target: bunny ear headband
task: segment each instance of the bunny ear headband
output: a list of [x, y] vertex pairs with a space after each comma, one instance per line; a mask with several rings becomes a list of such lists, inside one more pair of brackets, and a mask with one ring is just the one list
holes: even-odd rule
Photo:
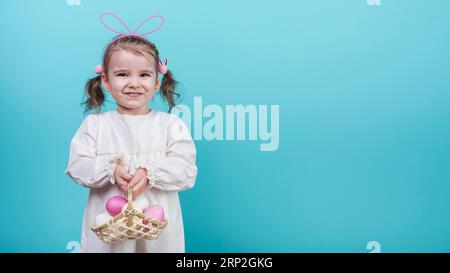
[[[144, 36], [159, 30], [161, 28], [165, 21], [163, 17], [159, 15], [153, 15], [145, 18], [133, 32], [131, 32], [130, 28], [116, 15], [110, 12], [103, 12], [100, 16], [99, 20], [107, 29], [120, 35], [111, 42], [112, 43], [119, 39], [130, 36], [139, 37], [149, 42], [152, 42]], [[124, 33], [114, 29], [109, 26], [103, 21], [103, 16], [110, 15], [117, 19], [126, 29], [129, 33]], [[161, 24], [155, 28], [148, 32], [144, 33], [138, 33], [138, 31], [144, 23], [153, 18], [161, 18]], [[168, 71], [167, 62], [165, 58], [164, 63], [159, 60], [158, 71], [159, 73], [164, 74]], [[103, 67], [101, 64], [96, 66], [94, 70], [97, 74], [101, 74], [103, 71]]]

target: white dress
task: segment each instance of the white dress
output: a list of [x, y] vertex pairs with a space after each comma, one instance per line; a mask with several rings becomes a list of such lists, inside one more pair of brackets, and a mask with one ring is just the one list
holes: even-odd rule
[[[197, 174], [196, 159], [196, 149], [188, 128], [177, 116], [152, 109], [147, 115], [125, 115], [114, 111], [98, 114], [91, 114], [87, 116], [71, 141], [69, 162], [65, 173], [78, 184], [91, 189], [83, 219], [80, 252], [172, 252], [181, 253], [185, 252], [183, 221], [178, 192], [189, 189], [194, 186]], [[157, 240], [130, 240], [115, 244], [105, 244], [89, 228], [98, 213], [106, 212], [105, 204], [108, 198], [115, 195], [126, 195], [115, 185], [114, 174], [118, 157], [122, 165], [132, 176], [139, 167], [147, 169], [149, 185], [144, 192], [151, 205], [158, 204], [164, 208], [168, 224]]]

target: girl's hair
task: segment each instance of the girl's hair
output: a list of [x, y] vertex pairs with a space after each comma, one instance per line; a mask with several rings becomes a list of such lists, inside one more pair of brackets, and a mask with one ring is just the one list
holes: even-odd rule
[[[155, 45], [147, 40], [134, 36], [128, 36], [116, 40], [108, 45], [103, 56], [103, 73], [107, 74], [110, 60], [113, 53], [120, 50], [125, 50], [137, 55], [146, 56], [150, 55], [154, 59], [156, 75], [158, 74], [158, 66], [160, 62], [159, 53]], [[88, 98], [83, 102], [86, 112], [94, 109], [99, 112], [105, 100], [105, 96], [101, 86], [101, 75], [99, 75], [87, 81], [85, 88], [85, 94]], [[160, 89], [164, 100], [169, 104], [169, 113], [175, 105], [175, 97], [181, 96], [175, 92], [177, 82], [173, 77], [172, 73], [168, 70], [163, 76]]]

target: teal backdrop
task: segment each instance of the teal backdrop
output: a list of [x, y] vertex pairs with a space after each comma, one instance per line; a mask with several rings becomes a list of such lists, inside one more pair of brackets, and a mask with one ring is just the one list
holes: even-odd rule
[[[1, 207], [0, 252], [76, 252], [88, 190], [76, 184], [65, 175], [70, 141], [85, 116], [81, 104], [85, 80], [94, 76], [93, 67], [100, 63], [104, 47], [115, 36], [98, 22], [101, 11], [115, 12], [133, 28], [149, 15], [158, 13], [165, 17], [166, 24], [151, 36], [162, 56], [168, 58], [170, 68], [180, 82], [181, 102], [194, 112], [194, 97], [202, 98], [203, 106], [216, 105], [225, 111], [227, 105], [279, 105], [279, 145], [274, 151], [260, 151], [261, 140], [218, 140], [196, 139], [198, 174], [195, 188], [180, 193], [184, 218], [187, 252], [450, 252], [450, 80], [450, 0], [381, 0], [379, 5], [368, 5], [369, 0], [189, 1], [146, 0], [122, 1], [64, 0], [0, 0], [0, 125], [0, 172]], [[166, 112], [167, 107], [158, 96], [152, 103], [152, 107]], [[115, 109], [111, 101], [106, 110]]]

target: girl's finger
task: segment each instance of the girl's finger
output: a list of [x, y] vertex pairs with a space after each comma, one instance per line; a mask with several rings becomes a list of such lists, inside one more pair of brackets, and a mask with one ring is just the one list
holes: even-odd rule
[[133, 196], [136, 197], [140, 195], [144, 190], [147, 183], [146, 180], [148, 178], [144, 177], [133, 187]]
[[128, 184], [127, 182], [120, 177], [117, 177], [116, 180], [116, 182], [120, 189], [125, 193], [127, 192]]
[[130, 188], [131, 187], [133, 187], [137, 184], [138, 184], [144, 177], [145, 179], [144, 174], [140, 173], [142, 172], [137, 172], [133, 177], [129, 183]]
[[124, 170], [122, 176], [125, 180], [129, 181], [134, 177], [132, 176], [127, 172]]
[[119, 165], [118, 167], [117, 165], [118, 175], [124, 179], [124, 180], [129, 181], [131, 180], [133, 176], [130, 175], [124, 168]]
[[121, 186], [129, 184], [121, 177], [119, 176], [116, 176], [115, 179], [117, 184]]

